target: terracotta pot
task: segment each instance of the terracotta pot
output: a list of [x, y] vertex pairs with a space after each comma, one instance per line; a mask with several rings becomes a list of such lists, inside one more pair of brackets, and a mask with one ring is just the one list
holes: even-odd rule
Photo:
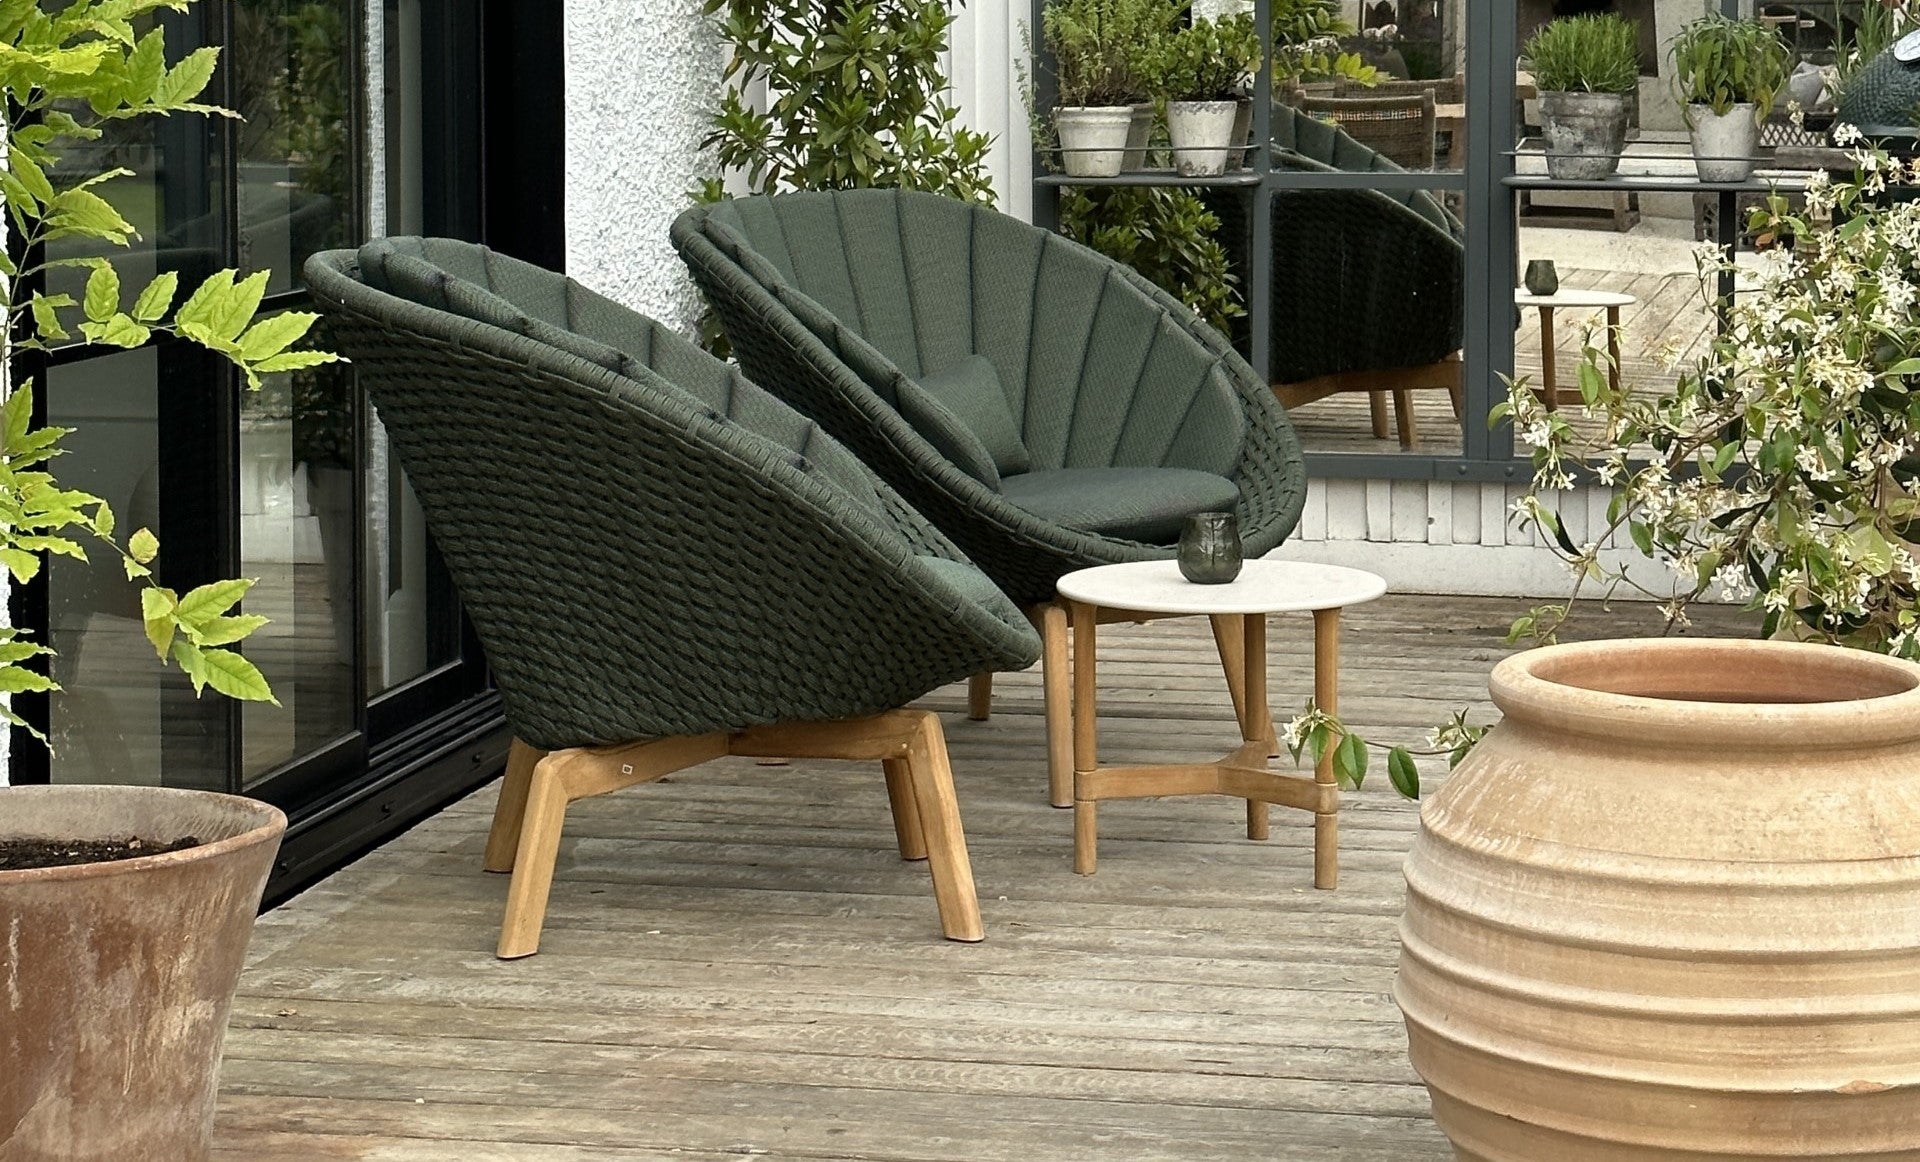
[[207, 1156], [225, 1026], [256, 912], [286, 821], [280, 810], [256, 801], [205, 792], [141, 787], [63, 786], [0, 789], [0, 836], [33, 838], [203, 840], [198, 847], [118, 862], [0, 872], [0, 1063], [0, 1159], [73, 1161], [147, 1159], [189, 1162]]
[[1396, 996], [1406, 1019], [1413, 1065], [1429, 1086], [1436, 1119], [1463, 1159], [1486, 1162], [1920, 1158], [1920, 666], [1837, 647], [1761, 641], [1653, 640], [1558, 646], [1520, 654], [1495, 668], [1490, 691], [1506, 717], [1426, 805], [1406, 872], [1408, 895]]

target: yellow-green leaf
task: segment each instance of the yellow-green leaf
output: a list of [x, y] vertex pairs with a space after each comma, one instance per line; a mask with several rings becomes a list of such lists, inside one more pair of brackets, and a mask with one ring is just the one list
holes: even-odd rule
[[104, 323], [118, 313], [120, 298], [120, 283], [117, 273], [109, 263], [101, 261], [93, 267], [86, 283], [83, 299], [84, 310], [88, 320], [97, 323]]
[[204, 647], [227, 645], [241, 641], [269, 621], [266, 617], [258, 615], [235, 615], [209, 618], [194, 627], [188, 627], [188, 632], [197, 645]]
[[15, 548], [0, 548], [0, 564], [4, 564], [9, 573], [15, 581], [25, 583], [37, 575], [40, 570], [41, 562], [38, 555]]
[[215, 648], [201, 651], [206, 682], [219, 693], [240, 701], [260, 701], [279, 705], [265, 677], [253, 663], [238, 653], [227, 649]]
[[178, 272], [168, 271], [154, 278], [136, 299], [132, 312], [133, 318], [144, 323], [153, 323], [163, 318], [170, 307], [177, 292], [178, 284]]
[[157, 656], [162, 660], [166, 658], [175, 638], [177, 598], [173, 590], [159, 587], [151, 587], [142, 591], [143, 620], [146, 636], [156, 649]]
[[142, 565], [150, 564], [159, 552], [159, 542], [150, 530], [144, 527], [133, 533], [128, 542], [128, 553], [132, 559]]
[[224, 614], [242, 599], [255, 582], [250, 579], [229, 579], [201, 585], [190, 591], [179, 599], [176, 615], [181, 624], [190, 629], [196, 629], [212, 619]]

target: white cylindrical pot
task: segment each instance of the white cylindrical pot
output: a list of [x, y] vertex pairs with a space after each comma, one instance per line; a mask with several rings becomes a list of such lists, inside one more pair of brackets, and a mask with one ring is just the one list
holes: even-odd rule
[[1759, 128], [1753, 103], [1735, 104], [1726, 114], [1718, 114], [1705, 105], [1689, 105], [1686, 109], [1698, 177], [1704, 182], [1742, 182], [1750, 177], [1755, 167], [1754, 159], [1759, 147]]
[[1169, 102], [1167, 109], [1168, 130], [1177, 170], [1182, 176], [1212, 176], [1224, 173], [1232, 143], [1238, 103], [1232, 100], [1196, 102]]
[[1093, 178], [1117, 176], [1121, 172], [1135, 111], [1129, 106], [1110, 107], [1063, 107], [1055, 110], [1055, 124], [1062, 150], [1063, 166], [1068, 176]]
[[1193, 0], [1191, 10], [1193, 19], [1197, 21], [1203, 19], [1212, 21], [1244, 14], [1252, 14], [1255, 10], [1254, 0]]

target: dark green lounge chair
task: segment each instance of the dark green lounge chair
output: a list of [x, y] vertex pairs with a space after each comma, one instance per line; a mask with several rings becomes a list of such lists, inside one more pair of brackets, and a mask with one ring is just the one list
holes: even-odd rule
[[306, 276], [386, 425], [491, 663], [516, 740], [486, 853], [489, 870], [514, 871], [499, 952], [505, 958], [535, 952], [566, 804], [727, 754], [882, 759], [903, 857], [930, 857], [943, 931], [952, 939], [979, 940], [982, 930], [938, 717], [897, 708], [934, 688], [987, 668], [1030, 665], [1040, 644], [1019, 611], [947, 540], [818, 427], [673, 333], [560, 276], [463, 242], [400, 238], [314, 256]]
[[[1423, 190], [1285, 189], [1275, 191], [1272, 207], [1271, 375], [1280, 398], [1291, 409], [1341, 391], [1372, 392], [1374, 436], [1385, 439], [1385, 393], [1393, 394], [1400, 444], [1417, 445], [1410, 391], [1421, 389], [1447, 389], [1457, 419], [1461, 408], [1460, 350], [1463, 333], [1464, 228], [1435, 195]], [[1335, 126], [1276, 101], [1272, 121], [1275, 167], [1305, 171], [1400, 172], [1401, 167]]]
[[1016, 603], [1036, 609], [1045, 642], [1053, 803], [1070, 803], [1064, 613], [1053, 600], [1055, 581], [1069, 571], [1106, 563], [1170, 557], [1186, 516], [1215, 509], [1237, 512], [1245, 553], [1257, 557], [1277, 547], [1297, 522], [1307, 485], [1298, 441], [1270, 390], [1212, 328], [1131, 270], [1061, 237], [980, 206], [922, 192], [863, 190], [750, 197], [697, 207], [675, 221], [671, 239], [712, 303], [747, 374], [819, 421], [948, 534]]

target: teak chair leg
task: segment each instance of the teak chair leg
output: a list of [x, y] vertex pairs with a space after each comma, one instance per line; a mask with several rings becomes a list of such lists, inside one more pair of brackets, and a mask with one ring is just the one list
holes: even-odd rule
[[1417, 419], [1414, 412], [1412, 394], [1410, 389], [1394, 389], [1392, 393], [1394, 414], [1399, 444], [1403, 450], [1412, 450], [1418, 447]]
[[[665, 739], [619, 747], [570, 749], [541, 756], [529, 747], [514, 752], [520, 762], [509, 775], [526, 770], [512, 878], [497, 951], [503, 960], [527, 956], [538, 950], [567, 808], [572, 802], [659, 778], [727, 754], [755, 757], [780, 756], [882, 761], [902, 858], [928, 860], [943, 932], [950, 939], [969, 942], [983, 939], [984, 933], [941, 724], [931, 712], [900, 710], [846, 721], [781, 724], [754, 728], [732, 735], [721, 733]], [[496, 833], [505, 834], [512, 811], [496, 813]]]
[[1386, 392], [1381, 390], [1372, 390], [1368, 392], [1371, 427], [1374, 438], [1379, 439], [1389, 438]]
[[969, 680], [968, 693], [968, 718], [975, 721], [985, 721], [990, 718], [992, 701], [993, 675], [991, 671], [974, 674]]
[[534, 768], [546, 753], [515, 739], [511, 744], [494, 816], [483, 859], [483, 866], [488, 872], [505, 873], [513, 869]]
[[1056, 809], [1073, 807], [1073, 763], [1071, 670], [1068, 653], [1068, 617], [1065, 608], [1057, 601], [1038, 606], [1028, 614], [1042, 634], [1044, 703], [1050, 802]]

